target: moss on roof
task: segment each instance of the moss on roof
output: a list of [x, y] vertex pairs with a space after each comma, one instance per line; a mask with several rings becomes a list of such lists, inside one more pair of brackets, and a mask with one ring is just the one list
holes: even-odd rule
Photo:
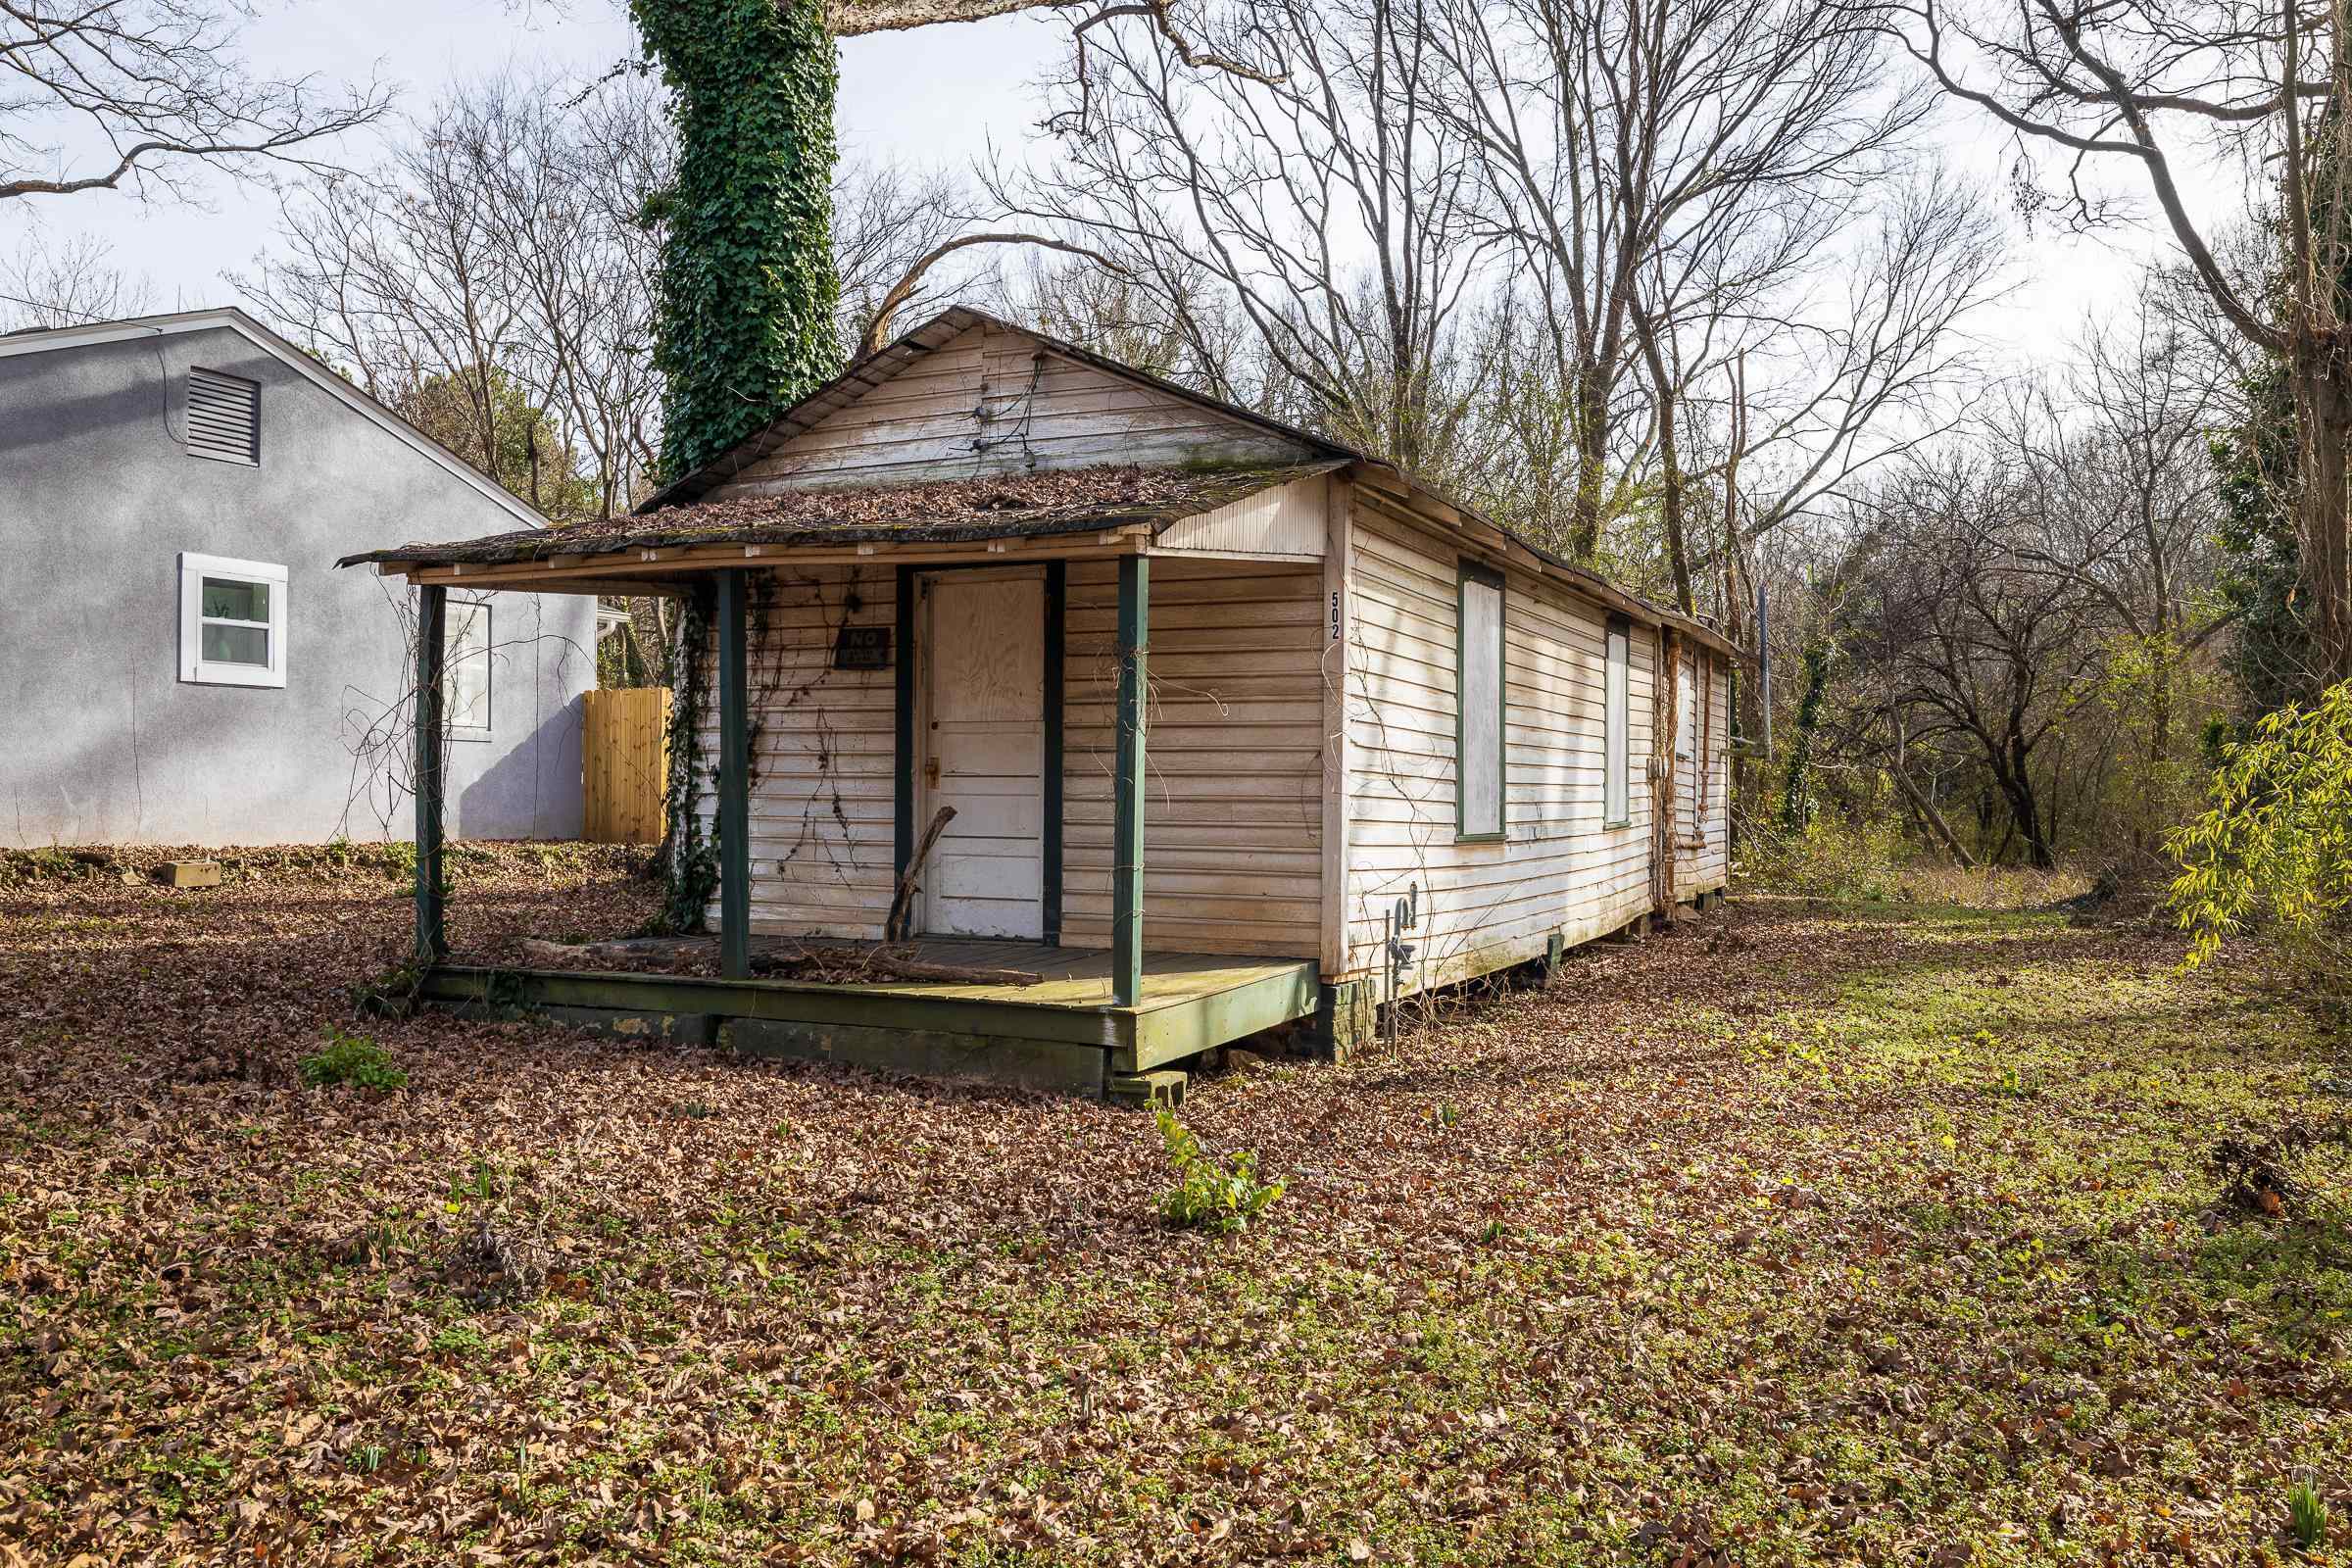
[[1196, 467], [1110, 466], [902, 484], [806, 490], [672, 505], [648, 513], [445, 543], [414, 544], [353, 556], [340, 563], [511, 564], [645, 549], [732, 544], [815, 547], [873, 542], [953, 542], [1043, 536], [1140, 523], [1157, 528], [1293, 480], [1330, 471], [1344, 465], [1331, 463], [1276, 467]]

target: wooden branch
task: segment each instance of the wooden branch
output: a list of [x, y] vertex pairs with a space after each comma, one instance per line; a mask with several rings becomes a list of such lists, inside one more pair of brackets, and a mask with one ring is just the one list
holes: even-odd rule
[[904, 872], [896, 889], [885, 926], [885, 940], [894, 942], [905, 940], [907, 933], [905, 928], [910, 914], [917, 874], [945, 828], [956, 814], [956, 808], [943, 806], [934, 816]]
[[[827, 25], [836, 37], [850, 37], [950, 23], [974, 22], [1034, 10], [1073, 10], [1083, 0], [831, 0], [826, 9]], [[1126, 0], [1103, 6], [1072, 27], [1074, 37], [1105, 22], [1122, 17], [1147, 17], [1187, 66], [1197, 70], [1214, 70], [1273, 86], [1287, 77], [1270, 74], [1196, 45], [1181, 34], [1170, 15], [1172, 0]]]
[[917, 289], [923, 276], [942, 260], [960, 249], [987, 244], [1026, 244], [1085, 258], [1123, 277], [1127, 270], [1099, 251], [1045, 235], [1014, 231], [965, 234], [944, 242], [923, 255], [887, 290], [861, 334], [858, 352], [860, 357], [877, 352], [885, 345], [893, 318]]
[[826, 8], [827, 26], [838, 38], [912, 28], [944, 23], [970, 22], [1034, 10], [1057, 8], [1070, 0], [833, 0]]

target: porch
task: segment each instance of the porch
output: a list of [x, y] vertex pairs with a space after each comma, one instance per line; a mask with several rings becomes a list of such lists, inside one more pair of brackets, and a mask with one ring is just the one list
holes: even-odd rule
[[[530, 537], [405, 549], [365, 558], [416, 587], [416, 949], [428, 1003], [542, 1010], [588, 1026], [906, 1071], [1116, 1093], [1203, 1052], [1317, 1012], [1337, 933], [1325, 895], [1334, 795], [1323, 742], [1337, 698], [1320, 669], [1331, 465], [1262, 470], [1086, 470], [1035, 478], [880, 488], [852, 498], [905, 520], [826, 523], [812, 513], [846, 503], [789, 496], [655, 513], [575, 555]], [[439, 784], [446, 742], [443, 647], [452, 599], [526, 587], [535, 592], [665, 593], [682, 602], [681, 695], [671, 742], [686, 746], [668, 925], [709, 922], [690, 973], [451, 952], [444, 915]], [[1026, 984], [778, 973], [777, 944], [889, 947], [913, 962], [1028, 970]], [[1170, 528], [1248, 501], [1268, 548], [1235, 554]], [[1162, 838], [1146, 892], [1146, 815]], [[1152, 661], [1165, 657], [1170, 683], [1154, 693]]]
[[747, 947], [747, 978], [705, 972], [722, 966], [716, 938], [599, 946], [641, 948], [662, 969], [522, 968], [447, 961], [427, 972], [418, 1000], [467, 1010], [528, 1011], [625, 1038], [727, 1048], [751, 1055], [815, 1060], [935, 1077], [977, 1078], [1055, 1091], [1142, 1098], [1154, 1088], [1181, 1088], [1181, 1075], [1161, 1070], [1223, 1044], [1316, 1013], [1320, 989], [1314, 960], [1145, 952], [1135, 1000], [1119, 1000], [1112, 954], [1033, 942], [924, 937], [892, 944], [825, 942], [816, 979], [765, 973], [808, 957], [812, 946], [800, 939], [754, 936]]

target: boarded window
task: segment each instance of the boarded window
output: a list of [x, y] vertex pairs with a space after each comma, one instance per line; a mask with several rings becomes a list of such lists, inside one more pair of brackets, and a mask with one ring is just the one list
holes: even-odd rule
[[187, 383], [187, 449], [192, 456], [252, 466], [259, 462], [259, 385], [253, 381], [203, 368], [190, 368]]
[[444, 698], [449, 733], [454, 740], [487, 740], [491, 738], [492, 611], [485, 602], [453, 600], [448, 603], [444, 631]]
[[1630, 625], [1622, 620], [1610, 621], [1606, 642], [1604, 743], [1604, 819], [1609, 826], [1623, 826], [1630, 822]]
[[1503, 583], [1500, 576], [1483, 567], [1464, 563], [1458, 584], [1459, 702], [1458, 834], [1464, 838], [1497, 838], [1504, 832], [1503, 682]]

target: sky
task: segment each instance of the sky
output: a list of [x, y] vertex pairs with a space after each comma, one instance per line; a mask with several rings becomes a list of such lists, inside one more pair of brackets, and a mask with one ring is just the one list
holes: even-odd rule
[[[295, 5], [264, 5], [244, 32], [244, 52], [257, 72], [278, 77], [314, 74], [327, 81], [379, 77], [401, 84], [403, 104], [421, 111], [442, 84], [513, 62], [595, 74], [635, 53], [621, 8], [605, 0], [572, 0], [563, 9], [509, 0], [299, 0]], [[991, 140], [1017, 149], [1041, 116], [1031, 81], [1068, 49], [1065, 21], [1044, 14], [873, 35], [844, 41], [838, 123], [845, 153], [874, 161], [967, 168]], [[110, 193], [9, 203], [0, 212], [0, 258], [15, 255], [32, 226], [50, 247], [87, 235], [111, 247], [111, 264], [150, 282], [152, 309], [181, 309], [235, 301], [230, 275], [249, 270], [270, 242], [275, 208], [269, 192], [220, 178], [204, 182], [200, 206], [147, 204]], [[1975, 322], [1988, 349], [2013, 363], [2047, 363], [2063, 354], [2087, 314], [2129, 298], [2141, 258], [2171, 249], [2151, 225], [2077, 237], [2012, 225], [2017, 287], [2009, 300]], [[1943, 153], [1959, 172], [1997, 187], [2012, 154], [2004, 140], [1955, 115]], [[2209, 208], [2234, 199], [2228, 180], [2205, 180], [2197, 194]], [[341, 148], [339, 160], [360, 167], [373, 161], [365, 138]], [[2116, 188], [2132, 191], [2128, 171]]]

